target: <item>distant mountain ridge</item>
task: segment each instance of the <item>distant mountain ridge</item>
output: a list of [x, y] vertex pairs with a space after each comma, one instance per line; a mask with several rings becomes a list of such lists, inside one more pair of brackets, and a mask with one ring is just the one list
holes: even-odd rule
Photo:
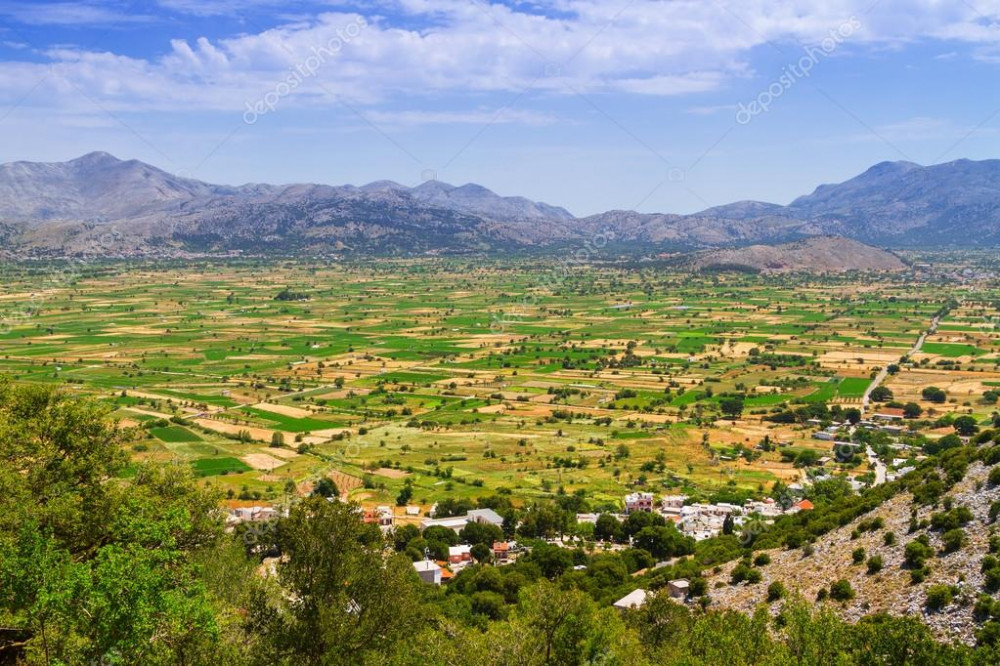
[[601, 233], [619, 246], [651, 251], [782, 243], [815, 236], [839, 236], [886, 247], [1000, 245], [1000, 160], [954, 162], [927, 167], [907, 162], [884, 162], [843, 183], [824, 185], [786, 206], [749, 200], [716, 207], [692, 215], [650, 214], [618, 210], [578, 219], [563, 208], [518, 197], [503, 197], [477, 184], [455, 186], [433, 180], [412, 188], [386, 180], [358, 187], [311, 184], [225, 186], [179, 177], [150, 165], [97, 152], [63, 163], [16, 162], [0, 165], [0, 236], [9, 255], [145, 254], [166, 256], [183, 253], [270, 252], [440, 253], [555, 247], [584, 242]]
[[[670, 224], [671, 237], [712, 246], [783, 242], [809, 236], [834, 235], [888, 247], [961, 246], [1000, 246], [1000, 160], [975, 161], [960, 160], [927, 168], [910, 162], [884, 162], [843, 183], [819, 186], [812, 194], [800, 197], [787, 206], [753, 201], [748, 201], [712, 208], [689, 216], [681, 216]], [[608, 213], [587, 218], [597, 224], [607, 221]]]

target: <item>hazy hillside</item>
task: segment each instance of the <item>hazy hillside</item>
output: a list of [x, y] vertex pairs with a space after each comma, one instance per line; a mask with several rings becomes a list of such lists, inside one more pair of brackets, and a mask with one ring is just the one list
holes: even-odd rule
[[715, 250], [696, 255], [692, 260], [692, 265], [699, 270], [718, 268], [736, 268], [768, 273], [799, 272], [819, 273], [857, 271], [893, 271], [905, 269], [905, 264], [894, 254], [850, 239], [835, 237], [816, 237], [797, 242], [773, 246], [756, 245], [739, 248]]
[[841, 233], [857, 239], [897, 245], [920, 245], [940, 243], [964, 245], [993, 244], [1000, 240], [1000, 159], [978, 162], [961, 160], [926, 168], [909, 162], [884, 163], [874, 166], [863, 174], [842, 184], [821, 186], [812, 194], [798, 199], [788, 206], [796, 218], [812, 220], [820, 228], [830, 233]]
[[[902, 162], [880, 164], [843, 184], [823, 186], [787, 206], [749, 201], [714, 207], [693, 215], [654, 214], [614, 211], [579, 219], [562, 208], [517, 197], [503, 197], [477, 184], [454, 186], [433, 180], [412, 188], [386, 180], [359, 187], [308, 184], [221, 186], [179, 177], [138, 161], [121, 161], [105, 153], [93, 153], [65, 163], [16, 162], [0, 166], [0, 228], [8, 253], [49, 255], [119, 253], [168, 255], [183, 252], [323, 252], [403, 253], [456, 252], [541, 247], [592, 241], [598, 234], [615, 243], [643, 251], [782, 243], [811, 236], [835, 235], [889, 247], [1000, 244], [1000, 161], [973, 162], [966, 160], [929, 167]], [[756, 248], [750, 264], [796, 264], [797, 259], [777, 257]], [[828, 270], [851, 270], [851, 263], [829, 265]], [[840, 256], [829, 251], [829, 260], [836, 262]]]
[[[994, 245], [1000, 242], [1000, 160], [981, 161], [961, 160], [926, 168], [909, 162], [881, 163], [845, 183], [819, 186], [811, 195], [801, 197], [787, 206], [756, 202], [741, 202], [708, 209], [693, 215], [664, 219], [659, 216], [642, 215], [632, 219], [632, 228], [638, 230], [635, 240], [655, 242], [661, 238], [713, 245], [784, 241], [803, 236], [835, 235], [891, 247], [954, 246]], [[592, 221], [613, 224], [618, 214], [593, 216]]]

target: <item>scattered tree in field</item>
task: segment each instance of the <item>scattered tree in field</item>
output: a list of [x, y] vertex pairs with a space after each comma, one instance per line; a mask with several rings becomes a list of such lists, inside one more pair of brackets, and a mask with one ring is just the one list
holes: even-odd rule
[[738, 397], [727, 397], [720, 400], [719, 405], [723, 414], [733, 420], [738, 419], [742, 413], [744, 408], [744, 398], [736, 396]]
[[338, 488], [334, 481], [326, 476], [317, 481], [313, 490], [312, 495], [327, 498], [334, 498], [339, 497], [340, 493]]
[[412, 499], [413, 493], [412, 483], [410, 479], [407, 479], [403, 487], [397, 496], [396, 501], [396, 506], [407, 506]]
[[947, 402], [947, 395], [945, 391], [935, 386], [928, 386], [923, 389], [921, 393], [924, 400], [935, 403], [941, 404]]
[[953, 423], [954, 428], [958, 434], [965, 437], [969, 437], [975, 434], [979, 431], [978, 423], [974, 417], [966, 415], [964, 415], [955, 419]]
[[887, 387], [883, 386], [879, 386], [872, 390], [869, 397], [872, 401], [879, 402], [886, 402], [892, 400], [894, 396], [893, 392]]

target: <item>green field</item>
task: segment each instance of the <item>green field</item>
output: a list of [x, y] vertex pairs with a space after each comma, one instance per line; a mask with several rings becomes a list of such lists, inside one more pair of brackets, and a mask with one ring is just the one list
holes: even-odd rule
[[184, 427], [178, 426], [151, 428], [149, 432], [162, 441], [170, 443], [198, 442], [203, 440], [199, 436]]
[[871, 383], [871, 379], [863, 378], [848, 377], [843, 379], [837, 387], [837, 394], [844, 398], [853, 399], [857, 399], [862, 398]]
[[191, 462], [197, 476], [205, 477], [210, 476], [224, 475], [232, 473], [238, 473], [250, 471], [250, 467], [238, 459], [234, 458], [216, 458], [212, 459], [201, 459]]
[[[306, 484], [324, 474], [334, 475], [367, 503], [393, 503], [405, 483], [413, 488], [413, 501], [426, 506], [448, 498], [471, 498], [502, 491], [519, 503], [580, 492], [595, 503], [616, 503], [634, 489], [710, 494], [733, 486], [754, 494], [776, 482], [800, 480], [801, 472], [774, 450], [744, 458], [765, 436], [825, 452], [804, 425], [805, 413], [858, 406], [872, 375], [889, 363], [903, 364], [886, 382], [900, 402], [921, 401], [920, 388], [935, 384], [954, 394], [954, 407], [988, 419], [990, 407], [969, 394], [969, 387], [998, 384], [997, 333], [976, 324], [1000, 293], [988, 283], [958, 306], [946, 281], [915, 284], [906, 276], [772, 276], [744, 274], [692, 274], [660, 263], [584, 266], [552, 280], [552, 262], [526, 257], [507, 260], [387, 259], [379, 264], [244, 261], [96, 266], [72, 284], [51, 293], [34, 319], [0, 336], [0, 372], [24, 381], [62, 385], [103, 400], [135, 432], [134, 458], [183, 462], [228, 493], [273, 501], [287, 483]], [[0, 287], [0, 303], [29, 298], [41, 267], [9, 266]], [[912, 359], [902, 359], [941, 308], [949, 308], [941, 328]], [[308, 302], [279, 302], [273, 297], [286, 287], [310, 295]], [[721, 412], [736, 397], [743, 408], [736, 420]], [[797, 423], [779, 422], [789, 412]]]
[[922, 348], [925, 353], [938, 355], [951, 358], [956, 358], [964, 356], [978, 356], [986, 352], [974, 346], [965, 344], [933, 343], [927, 341]]
[[302, 433], [332, 428], [340, 427], [344, 424], [333, 421], [328, 421], [311, 418], [295, 418], [265, 410], [245, 406], [241, 411], [268, 422], [275, 424], [278, 429], [288, 432], [297, 433]]

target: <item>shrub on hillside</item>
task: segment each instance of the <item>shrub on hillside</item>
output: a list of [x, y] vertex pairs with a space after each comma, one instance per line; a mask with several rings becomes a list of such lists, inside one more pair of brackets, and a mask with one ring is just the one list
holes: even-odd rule
[[849, 601], [855, 597], [855, 592], [849, 581], [845, 579], [839, 579], [830, 586], [830, 597], [837, 601]]
[[953, 592], [951, 587], [947, 585], [939, 584], [928, 588], [925, 605], [930, 611], [939, 611], [951, 604], [953, 600]]

